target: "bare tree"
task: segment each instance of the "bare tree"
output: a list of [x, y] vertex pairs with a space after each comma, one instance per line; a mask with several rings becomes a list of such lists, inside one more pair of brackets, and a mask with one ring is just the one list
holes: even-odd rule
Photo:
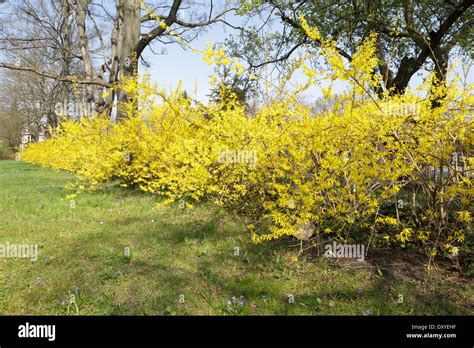
[[[141, 61], [145, 63], [142, 56], [147, 48], [154, 52], [154, 44], [162, 44], [177, 43], [176, 37], [180, 36], [190, 41], [197, 37], [208, 26], [219, 23], [236, 28], [227, 22], [223, 16], [238, 9], [237, 0], [228, 0], [224, 2], [184, 0], [162, 1], [146, 3], [143, 9], [139, 0], [116, 0], [113, 5], [102, 0], [12, 0], [3, 18], [10, 27], [0, 34], [0, 48], [10, 53], [19, 48], [44, 54], [46, 49], [51, 52], [51, 58], [60, 69], [51, 69], [24, 64], [20, 66], [10, 63], [0, 62], [0, 67], [30, 72], [48, 79], [60, 81], [65, 85], [69, 84], [84, 85], [86, 102], [95, 102], [99, 111], [111, 115], [115, 98], [122, 102], [131, 98], [125, 92], [112, 90], [106, 98], [102, 98], [103, 91], [109, 89], [125, 78], [136, 78]], [[189, 15], [189, 20], [184, 20], [180, 14], [186, 11]], [[118, 110], [117, 118], [125, 118], [125, 114]]]

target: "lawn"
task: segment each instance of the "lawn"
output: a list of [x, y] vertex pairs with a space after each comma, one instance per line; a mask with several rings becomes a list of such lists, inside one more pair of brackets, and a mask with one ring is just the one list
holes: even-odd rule
[[73, 206], [65, 197], [70, 193], [64, 186], [76, 179], [70, 174], [12, 161], [0, 161], [0, 244], [39, 244], [39, 260], [0, 258], [0, 314], [57, 315], [352, 315], [474, 314], [474, 294], [472, 280], [462, 278], [455, 270], [444, 267], [427, 272], [422, 258], [401, 250], [375, 250], [363, 262], [337, 263], [309, 252], [295, 261], [300, 246], [295, 241], [285, 240], [254, 245], [239, 220], [209, 203], [182, 210], [177, 203], [163, 210], [156, 207], [159, 197], [110, 184], [98, 190], [81, 193]]

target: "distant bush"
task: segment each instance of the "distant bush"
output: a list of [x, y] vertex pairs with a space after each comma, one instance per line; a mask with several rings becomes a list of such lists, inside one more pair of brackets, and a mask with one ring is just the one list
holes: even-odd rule
[[1, 142], [0, 145], [0, 160], [5, 160], [10, 159], [10, 160], [15, 158], [15, 155], [13, 151], [9, 148], [2, 146]]

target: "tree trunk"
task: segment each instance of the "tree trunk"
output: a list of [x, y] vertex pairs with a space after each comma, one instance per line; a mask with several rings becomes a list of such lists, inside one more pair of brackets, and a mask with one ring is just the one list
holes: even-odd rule
[[[60, 76], [69, 76], [72, 59], [71, 57], [72, 39], [71, 40], [72, 34], [71, 24], [69, 21], [71, 14], [71, 8], [68, 0], [61, 0], [62, 18], [62, 23], [60, 29], [60, 34], [65, 48], [61, 52], [61, 71]], [[60, 94], [61, 96], [61, 102], [69, 102], [70, 93], [71, 89], [69, 84], [63, 84], [60, 86], [61, 90]], [[58, 124], [57, 114], [51, 123], [51, 127], [56, 127]]]
[[[434, 58], [433, 56], [434, 68], [435, 80], [432, 87], [439, 88], [446, 88], [446, 78], [448, 66], [449, 58], [449, 53], [450, 49], [448, 45], [442, 46], [437, 47], [434, 51]], [[443, 93], [434, 99], [431, 104], [432, 108], [440, 107], [441, 101], [446, 95], [444, 90]]]
[[[116, 0], [117, 6], [117, 35], [116, 55], [115, 59], [118, 64], [119, 81], [130, 78], [135, 79], [138, 73], [138, 58], [134, 50], [136, 44], [140, 39], [141, 18], [140, 13], [140, 2], [135, 0]], [[128, 117], [125, 111], [120, 107], [120, 103], [125, 103], [133, 100], [135, 96], [128, 95], [124, 90], [118, 90], [117, 95], [117, 99], [119, 106], [117, 109], [117, 122]]]
[[[90, 4], [90, 0], [76, 0], [76, 6], [75, 17], [78, 28], [78, 33], [79, 47], [81, 51], [85, 74], [86, 78], [93, 79], [94, 77], [94, 71], [88, 45], [88, 41], [86, 29], [86, 22], [87, 12]], [[91, 85], [86, 85], [85, 90], [85, 103], [95, 103], [95, 87]]]

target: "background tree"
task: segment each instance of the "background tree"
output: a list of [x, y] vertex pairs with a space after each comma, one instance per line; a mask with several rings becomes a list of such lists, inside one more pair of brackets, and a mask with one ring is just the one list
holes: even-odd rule
[[257, 88], [257, 84], [255, 80], [251, 79], [245, 74], [239, 74], [232, 70], [231, 66], [223, 65], [215, 69], [216, 74], [219, 78], [218, 83], [212, 87], [211, 92], [209, 96], [211, 101], [218, 103], [224, 103], [231, 98], [237, 102], [248, 107], [252, 101], [252, 99], [255, 95]]
[[[384, 86], [378, 92], [392, 88], [395, 94], [403, 93], [414, 75], [422, 69], [434, 71], [442, 84], [450, 56], [454, 47], [458, 47], [461, 54], [471, 54], [474, 18], [473, 13], [474, 0], [446, 0], [442, 1], [422, 0], [336, 0], [320, 1], [298, 0], [291, 1], [283, 0], [242, 0], [243, 13], [249, 17], [259, 16], [263, 18], [262, 23], [250, 30], [243, 31], [240, 36], [232, 40], [233, 48], [232, 53], [246, 59], [252, 68], [257, 69], [269, 64], [276, 64], [283, 68], [286, 60], [300, 49], [311, 49], [319, 44], [309, 39], [301, 26], [299, 18], [302, 14], [310, 25], [317, 26], [323, 36], [337, 41], [337, 51], [350, 62], [358, 44], [371, 33], [378, 33], [377, 54], [379, 60], [378, 71], [383, 78]], [[269, 59], [263, 55], [268, 53]]]
[[[4, 24], [0, 38], [3, 50], [10, 52], [18, 47], [43, 56], [46, 47], [53, 52], [62, 69], [48, 69], [27, 65], [17, 66], [12, 63], [0, 62], [0, 67], [31, 72], [44, 77], [71, 84], [85, 85], [86, 102], [94, 102], [98, 107], [98, 111], [111, 115], [115, 99], [125, 101], [129, 98], [124, 91], [119, 91], [117, 96], [114, 89], [103, 99], [103, 93], [125, 78], [133, 78], [137, 76], [139, 63], [147, 64], [143, 59], [143, 54], [148, 47], [154, 53], [155, 44], [164, 44], [177, 43], [178, 36], [190, 41], [200, 35], [209, 25], [219, 23], [232, 27], [223, 17], [237, 8], [232, 0], [223, 2], [184, 0], [142, 2], [138, 0], [115, 0], [114, 4], [98, 0], [11, 0], [1, 18]], [[127, 117], [119, 111], [118, 118]], [[78, 64], [79, 69], [71, 69]], [[184, 19], [184, 11], [188, 18]]]

